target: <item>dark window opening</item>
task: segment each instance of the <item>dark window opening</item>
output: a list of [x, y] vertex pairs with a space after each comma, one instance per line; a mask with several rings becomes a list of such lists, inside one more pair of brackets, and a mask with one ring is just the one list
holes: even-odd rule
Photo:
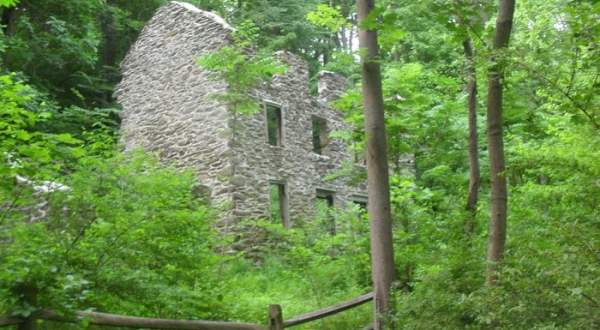
[[350, 195], [350, 200], [353, 205], [353, 209], [356, 213], [357, 219], [360, 219], [368, 221], [368, 197], [365, 195], [352, 195], [351, 197]]
[[355, 163], [359, 163], [361, 159], [361, 153], [357, 143], [353, 141], [352, 146], [353, 158]]
[[352, 202], [359, 207], [359, 208], [362, 212], [366, 212], [367, 210], [367, 203], [366, 201], [358, 200], [353, 200]]
[[364, 195], [351, 195], [349, 199], [350, 199], [351, 202], [359, 208], [361, 212], [367, 212], [368, 201], [368, 197]]
[[282, 146], [282, 115], [281, 108], [273, 105], [267, 104], [266, 109], [267, 128], [268, 142], [270, 145], [277, 146]]
[[283, 226], [287, 228], [289, 223], [288, 220], [288, 201], [285, 184], [281, 183], [270, 183], [270, 199], [271, 203], [270, 208], [270, 212], [272, 221], [283, 224]]
[[336, 228], [335, 219], [332, 213], [332, 209], [334, 205], [334, 192], [325, 190], [317, 189], [316, 194], [316, 202], [317, 218], [321, 220], [324, 226], [328, 232], [332, 235], [336, 235]]
[[354, 142], [351, 148], [353, 153], [354, 163], [366, 166], [366, 146], [362, 146], [358, 143]]
[[313, 151], [318, 154], [323, 154], [323, 149], [327, 146], [328, 142], [328, 134], [327, 123], [325, 119], [313, 116], [312, 119], [312, 133]]

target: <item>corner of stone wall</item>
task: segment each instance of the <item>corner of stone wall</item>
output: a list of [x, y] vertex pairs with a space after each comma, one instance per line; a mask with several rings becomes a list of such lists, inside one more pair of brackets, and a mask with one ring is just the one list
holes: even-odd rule
[[300, 56], [288, 51], [278, 51], [274, 53], [274, 57], [285, 65], [287, 70], [283, 75], [274, 77], [273, 84], [285, 84], [287, 89], [294, 90], [300, 93], [307, 95], [309, 94], [309, 70], [307, 61]]
[[215, 81], [197, 65], [195, 59], [203, 54], [214, 51], [228, 42], [233, 28], [215, 14], [201, 10], [188, 3], [172, 1], [159, 8], [146, 24], [121, 64], [122, 79], [115, 89], [114, 96], [123, 109], [121, 113], [121, 142], [126, 150], [141, 147], [160, 154], [163, 161], [174, 162], [179, 166], [193, 169], [199, 181], [209, 189], [199, 188], [198, 194], [209, 195], [215, 206], [224, 210], [223, 228], [228, 228], [233, 222], [227, 207], [230, 202], [232, 189], [230, 184], [231, 152], [227, 143], [231, 134], [227, 121], [229, 114], [224, 107], [209, 96], [226, 89], [224, 82]]
[[343, 93], [347, 89], [349, 84], [348, 79], [340, 74], [334, 72], [328, 71], [320, 71], [318, 74], [318, 100], [326, 105], [333, 101], [337, 100]]

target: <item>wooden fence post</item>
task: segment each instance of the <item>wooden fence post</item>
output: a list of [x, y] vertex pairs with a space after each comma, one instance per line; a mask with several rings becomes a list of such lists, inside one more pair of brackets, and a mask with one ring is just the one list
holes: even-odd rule
[[282, 309], [280, 305], [273, 304], [275, 305], [269, 305], [269, 309], [268, 313], [269, 317], [269, 330], [283, 330], [284, 328]]
[[[37, 306], [37, 289], [30, 285], [26, 284], [20, 288], [20, 293], [22, 294], [24, 303], [30, 306], [35, 307]], [[27, 318], [23, 322], [17, 325], [17, 330], [37, 330], [37, 323], [35, 318], [31, 315]]]

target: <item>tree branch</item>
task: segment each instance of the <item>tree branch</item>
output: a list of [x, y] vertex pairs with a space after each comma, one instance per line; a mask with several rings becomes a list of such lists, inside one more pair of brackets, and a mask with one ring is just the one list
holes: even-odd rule
[[[580, 104], [566, 91], [559, 86], [557, 82], [554, 82], [547, 78], [542, 74], [538, 73], [530, 67], [526, 65], [521, 62], [515, 62], [516, 65], [520, 66], [540, 79], [546, 82], [557, 91], [564, 96], [579, 110], [587, 117], [595, 129], [600, 129], [600, 124], [596, 122], [595, 117], [586, 110], [586, 107]], [[591, 96], [586, 100], [586, 106], [591, 100]], [[594, 80], [593, 84], [595, 84], [597, 78], [600, 73], [599, 72]]]

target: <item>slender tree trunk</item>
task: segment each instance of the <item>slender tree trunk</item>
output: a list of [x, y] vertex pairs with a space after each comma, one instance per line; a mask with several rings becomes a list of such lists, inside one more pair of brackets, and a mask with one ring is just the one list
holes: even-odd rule
[[[0, 23], [2, 26], [2, 32], [5, 37], [9, 38], [15, 35], [17, 29], [17, 25], [18, 21], [20, 15], [23, 10], [23, 3], [18, 8], [15, 6], [7, 8], [3, 8], [0, 18]], [[12, 61], [11, 60], [10, 52], [5, 52], [2, 54], [0, 54], [0, 63], [7, 67], [10, 67]]]
[[344, 52], [348, 52], [348, 47], [347, 40], [348, 42], [347, 35], [347, 30], [345, 26], [342, 26], [339, 39], [340, 39], [341, 45], [341, 50]]
[[2, 31], [5, 36], [8, 37], [12, 36], [15, 33], [16, 23], [18, 12], [16, 7], [11, 7], [9, 8], [4, 8], [1, 15], [0, 22], [2, 26]]
[[510, 36], [515, 5], [515, 0], [500, 0], [493, 46], [492, 64], [489, 69], [488, 76], [488, 93], [487, 116], [488, 140], [488, 149], [490, 161], [491, 187], [491, 214], [487, 258], [488, 263], [486, 283], [491, 286], [497, 281], [499, 268], [498, 263], [502, 260], [505, 248], [507, 209], [507, 187], [505, 173], [505, 164], [502, 125], [502, 108], [503, 88], [502, 81], [504, 72], [503, 57], [502, 51], [507, 48]]
[[333, 51], [336, 49], [342, 49], [345, 47], [342, 45], [342, 41], [339, 34], [337, 32], [332, 34], [331, 39], [330, 45], [333, 44], [333, 47], [330, 47], [331, 51]]
[[[35, 309], [37, 306], [37, 290], [34, 286], [27, 284], [22, 284], [18, 289], [18, 294], [22, 297], [23, 301], [21, 301], [29, 307]], [[36, 330], [38, 329], [36, 320], [33, 318], [26, 318], [25, 321], [17, 326], [17, 330]]]
[[329, 63], [329, 53], [326, 49], [322, 54], [322, 63], [323, 61], [322, 65], [324, 66]]
[[106, 9], [105, 11], [101, 13], [99, 19], [103, 36], [103, 41], [101, 47], [100, 60], [103, 66], [116, 66], [116, 56], [115, 52], [117, 47], [118, 40], [117, 31], [115, 25], [115, 18], [113, 13], [110, 9]]
[[[118, 46], [118, 33], [115, 25], [116, 23], [114, 14], [109, 7], [100, 14], [99, 18], [103, 39], [100, 51], [100, 63], [102, 67], [103, 74], [107, 80], [119, 79], [115, 76], [118, 68], [116, 57], [116, 53]], [[112, 103], [112, 91], [105, 91], [103, 94], [104, 105], [107, 106]]]
[[348, 53], [351, 54], [353, 50], [353, 42], [354, 36], [355, 20], [353, 19], [352, 18], [351, 25], [349, 28], [348, 45]]
[[475, 64], [471, 40], [467, 37], [463, 42], [463, 47], [466, 60], [466, 65], [467, 83], [466, 90], [468, 94], [468, 128], [469, 132], [468, 143], [469, 169], [469, 188], [466, 209], [468, 213], [465, 223], [465, 232], [467, 236], [471, 236], [474, 231], [480, 181], [480, 171], [478, 147], [477, 114], [477, 85]]
[[[394, 277], [394, 259], [390, 204], [388, 163], [381, 76], [379, 61], [379, 49], [376, 31], [359, 28], [359, 44], [362, 51], [362, 88], [365, 117], [365, 126], [367, 141], [368, 197], [369, 195], [368, 212], [371, 230], [372, 273], [375, 296], [375, 329], [391, 328], [392, 326], [384, 323], [384, 318], [392, 311], [391, 294], [391, 288]], [[374, 8], [374, 0], [357, 0], [359, 22], [363, 21]]]

